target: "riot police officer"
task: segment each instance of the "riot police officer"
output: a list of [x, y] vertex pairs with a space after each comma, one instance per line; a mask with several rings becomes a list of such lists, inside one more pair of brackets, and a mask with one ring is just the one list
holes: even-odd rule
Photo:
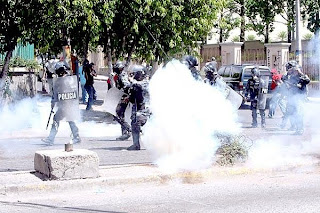
[[129, 90], [129, 101], [133, 104], [132, 108], [131, 123], [132, 131], [133, 145], [127, 148], [130, 150], [140, 150], [140, 135], [141, 127], [146, 123], [148, 118], [150, 114], [147, 105], [146, 107], [149, 98], [148, 95], [148, 82], [145, 78], [146, 71], [147, 71], [145, 67], [140, 65], [135, 65], [132, 69], [133, 78], [133, 82]]
[[300, 69], [298, 64], [292, 64], [292, 60], [286, 64], [287, 71], [287, 75], [284, 79], [283, 77], [284, 83], [287, 89], [287, 107], [285, 115], [282, 122], [281, 127], [284, 128], [288, 119], [290, 120], [291, 126], [290, 130], [295, 130], [295, 134], [299, 134], [299, 135], [303, 134], [304, 129], [303, 120], [303, 104], [306, 98], [307, 94], [307, 84], [309, 84], [310, 80], [308, 76], [302, 73]]
[[221, 77], [220, 74], [219, 76], [215, 65], [210, 63], [207, 63], [204, 67], [205, 77], [204, 82], [209, 84], [213, 86], [216, 86], [217, 84], [217, 80], [222, 78]]
[[121, 126], [122, 136], [119, 137], [115, 140], [127, 140], [130, 136], [131, 128], [129, 124], [125, 121], [125, 112], [129, 102], [129, 93], [130, 83], [128, 75], [126, 71], [124, 71], [125, 66], [123, 62], [119, 61], [117, 61], [113, 68], [113, 71], [115, 74], [114, 78], [115, 86], [124, 93], [119, 102], [116, 109], [116, 114], [115, 119]]
[[194, 56], [188, 55], [186, 56], [182, 59], [182, 63], [186, 65], [191, 72], [192, 76], [197, 80], [202, 81], [202, 77], [201, 79], [200, 73], [197, 69], [196, 66], [198, 66], [198, 62], [196, 58]]
[[266, 124], [265, 119], [266, 97], [266, 96], [268, 89], [268, 76], [265, 76], [265, 78], [262, 78], [259, 74], [259, 70], [256, 68], [252, 68], [251, 72], [251, 76], [252, 76], [248, 81], [245, 90], [245, 97], [247, 98], [249, 94], [249, 101], [251, 102], [252, 118], [252, 127], [257, 127], [257, 109], [259, 109], [259, 111], [261, 118], [261, 128], [265, 128]]
[[66, 70], [64, 65], [55, 70], [58, 77], [53, 79], [53, 94], [51, 102], [51, 114], [55, 106], [57, 105], [58, 109], [53, 118], [53, 123], [48, 137], [42, 140], [44, 142], [48, 145], [53, 145], [55, 137], [58, 131], [59, 124], [61, 120], [66, 120], [69, 124], [73, 135], [72, 140], [73, 143], [80, 143], [81, 141], [79, 135], [79, 131], [74, 121], [78, 119], [80, 114], [79, 112], [78, 89], [78, 82], [76, 76], [70, 76]]

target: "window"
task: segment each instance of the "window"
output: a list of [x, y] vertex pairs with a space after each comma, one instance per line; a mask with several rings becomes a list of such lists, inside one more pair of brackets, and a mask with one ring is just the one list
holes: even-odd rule
[[225, 66], [223, 66], [218, 70], [218, 74], [221, 76], [223, 76], [224, 70], [225, 70]]
[[228, 68], [227, 66], [223, 75], [225, 77], [230, 77], [231, 69], [231, 68], [229, 65]]
[[241, 71], [241, 67], [237, 66], [236, 66], [232, 68], [232, 75], [231, 73], [232, 77], [233, 78], [239, 78], [240, 76]]

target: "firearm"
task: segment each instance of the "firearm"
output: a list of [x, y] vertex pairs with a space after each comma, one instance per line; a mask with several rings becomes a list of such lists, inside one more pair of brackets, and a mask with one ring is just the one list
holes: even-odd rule
[[53, 108], [52, 106], [51, 110], [48, 121], [46, 127], [46, 131], [48, 127], [51, 119], [52, 114], [54, 113]]

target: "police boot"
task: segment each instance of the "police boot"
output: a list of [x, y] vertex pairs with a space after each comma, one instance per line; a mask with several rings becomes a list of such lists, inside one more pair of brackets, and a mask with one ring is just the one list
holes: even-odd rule
[[260, 111], [261, 121], [261, 127], [264, 128], [266, 127], [265, 115], [265, 111], [263, 110], [258, 110]]
[[73, 144], [81, 143], [81, 140], [79, 134], [79, 130], [75, 123], [76, 122], [70, 121], [68, 122], [72, 132], [72, 140]]
[[130, 136], [129, 132], [124, 133], [122, 136], [121, 136], [115, 139], [118, 141], [122, 141], [127, 140], [131, 137]]
[[52, 146], [54, 144], [54, 140], [58, 130], [59, 125], [59, 121], [58, 123], [54, 118], [52, 125], [49, 136], [46, 138], [41, 140], [44, 142], [49, 146]]
[[253, 108], [252, 111], [252, 128], [256, 128], [257, 126], [257, 113], [255, 108]]
[[130, 132], [127, 130], [122, 126], [121, 125], [122, 132], [122, 136], [121, 136], [115, 139], [118, 141], [122, 141], [126, 140], [130, 138]]
[[303, 129], [300, 129], [298, 130], [293, 134], [297, 135], [301, 135], [305, 132], [304, 131]]
[[52, 146], [54, 143], [54, 141], [48, 137], [49, 138], [40, 139], [45, 143], [47, 144], [45, 145]]
[[285, 117], [283, 117], [282, 122], [280, 126], [281, 129], [284, 129], [286, 126], [287, 122], [287, 118]]
[[77, 136], [72, 139], [73, 143], [74, 144], [81, 143], [81, 140], [78, 134]]
[[140, 130], [134, 131], [134, 130], [132, 131], [133, 145], [131, 145], [131, 146], [126, 149], [128, 150], [140, 150], [140, 141], [139, 143], [140, 137]]

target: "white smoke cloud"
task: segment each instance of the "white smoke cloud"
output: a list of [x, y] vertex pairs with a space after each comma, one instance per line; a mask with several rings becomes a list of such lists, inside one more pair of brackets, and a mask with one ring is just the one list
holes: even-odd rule
[[232, 134], [239, 132], [239, 127], [236, 121], [237, 115], [229, 101], [225, 99], [222, 93], [207, 84], [194, 80], [189, 69], [178, 61], [175, 60], [168, 63], [165, 67], [158, 70], [150, 81], [149, 89], [150, 95], [150, 106], [152, 113], [151, 119], [148, 121], [143, 130], [144, 134], [142, 140], [146, 148], [152, 152], [157, 163], [162, 169], [173, 171], [181, 169], [190, 170], [205, 168], [211, 165], [214, 159], [215, 153], [219, 145], [219, 141], [214, 134], [221, 132]]
[[[4, 105], [0, 108], [0, 139], [9, 138], [17, 138], [48, 137], [51, 127], [53, 116], [52, 115], [47, 131], [46, 127], [51, 109], [51, 98], [36, 96], [37, 97], [23, 99], [12, 104]], [[97, 123], [92, 121], [87, 122], [79, 121], [76, 122], [79, 129], [80, 137], [115, 137], [121, 135], [120, 126], [116, 124]], [[58, 132], [57, 137], [70, 137], [71, 131], [67, 122], [61, 121]]]
[[318, 161], [312, 154], [317, 150], [320, 151], [320, 145], [313, 142], [303, 141], [300, 142], [294, 141], [288, 144], [289, 137], [284, 137], [280, 138], [275, 136], [265, 139], [261, 139], [256, 141], [253, 147], [251, 147], [249, 154], [249, 158], [245, 166], [263, 169], [280, 169], [289, 167], [311, 165]]
[[[313, 96], [308, 98], [309, 101], [302, 103], [301, 109], [303, 112], [304, 128], [305, 130], [303, 136], [293, 136], [291, 131], [285, 132], [285, 135], [279, 136], [274, 136], [257, 140], [254, 145], [249, 151], [249, 159], [246, 166], [258, 168], [284, 168], [290, 166], [312, 165], [319, 162], [318, 152], [320, 154], [320, 135], [319, 131], [320, 127], [320, 115], [319, 111], [320, 103], [320, 91], [311, 85], [312, 83], [308, 85], [309, 89], [309, 95]], [[304, 67], [309, 70], [301, 70], [305, 73], [309, 73], [316, 76], [320, 75], [313, 71], [319, 69], [320, 61], [320, 44], [319, 37], [315, 36], [309, 43], [307, 50], [309, 53], [310, 59], [305, 58], [305, 65], [309, 65]], [[291, 127], [289, 120], [287, 128]], [[295, 98], [291, 96], [287, 98]], [[293, 120], [297, 117], [293, 116]]]

